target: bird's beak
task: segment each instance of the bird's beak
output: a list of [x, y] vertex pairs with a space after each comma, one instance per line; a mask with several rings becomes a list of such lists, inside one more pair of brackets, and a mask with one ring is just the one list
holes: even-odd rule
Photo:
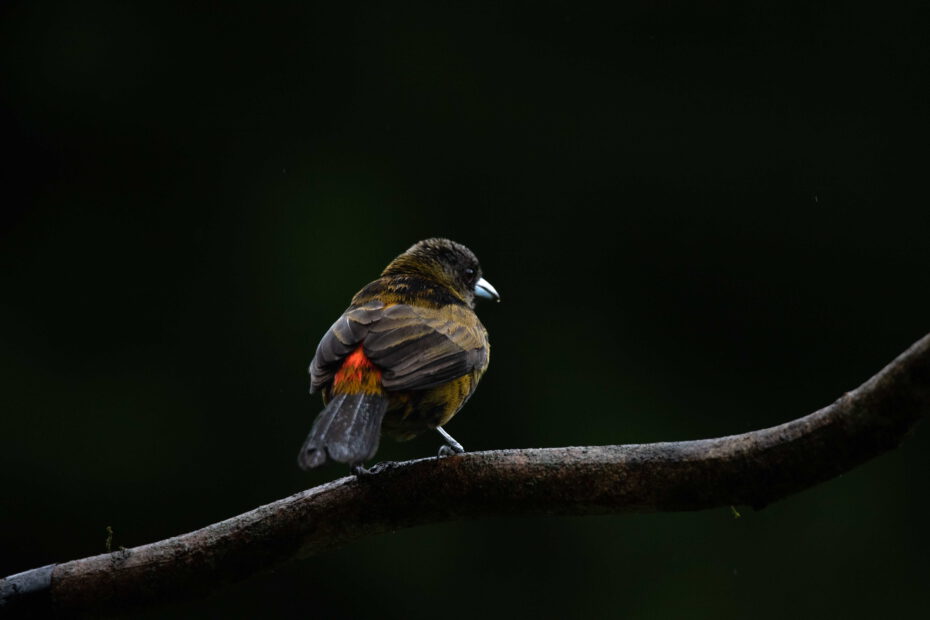
[[486, 299], [500, 301], [500, 296], [494, 287], [487, 281], [483, 278], [480, 278], [475, 286], [474, 292], [476, 296]]

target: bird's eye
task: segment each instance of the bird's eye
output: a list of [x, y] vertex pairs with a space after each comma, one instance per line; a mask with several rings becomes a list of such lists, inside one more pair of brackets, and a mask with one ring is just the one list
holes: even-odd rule
[[470, 268], [468, 268], [464, 270], [467, 275], [473, 275], [475, 274], [475, 270]]

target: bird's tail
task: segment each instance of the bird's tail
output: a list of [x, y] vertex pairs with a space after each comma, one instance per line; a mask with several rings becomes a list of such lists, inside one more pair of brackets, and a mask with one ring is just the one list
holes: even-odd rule
[[310, 432], [298, 456], [298, 464], [302, 469], [307, 470], [323, 464], [328, 459], [352, 465], [357, 465], [373, 457], [378, 448], [382, 421], [388, 406], [388, 396], [380, 391], [375, 393], [363, 392], [334, 394], [326, 406], [316, 419]]

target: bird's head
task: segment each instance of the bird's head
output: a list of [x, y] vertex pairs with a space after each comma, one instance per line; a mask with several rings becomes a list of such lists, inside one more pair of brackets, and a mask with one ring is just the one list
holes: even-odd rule
[[413, 275], [428, 278], [450, 289], [471, 307], [474, 307], [476, 296], [499, 301], [500, 297], [494, 287], [482, 277], [482, 270], [474, 253], [465, 246], [450, 240], [441, 238], [431, 238], [418, 242], [392, 261], [383, 272], [381, 276], [400, 275]]

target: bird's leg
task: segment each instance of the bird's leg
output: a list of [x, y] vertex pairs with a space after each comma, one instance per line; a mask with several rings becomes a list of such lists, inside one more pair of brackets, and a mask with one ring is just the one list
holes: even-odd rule
[[446, 445], [441, 446], [439, 450], [438, 456], [442, 457], [457, 454], [464, 453], [465, 451], [464, 447], [458, 442], [440, 426], [437, 426], [436, 429], [446, 442]]

